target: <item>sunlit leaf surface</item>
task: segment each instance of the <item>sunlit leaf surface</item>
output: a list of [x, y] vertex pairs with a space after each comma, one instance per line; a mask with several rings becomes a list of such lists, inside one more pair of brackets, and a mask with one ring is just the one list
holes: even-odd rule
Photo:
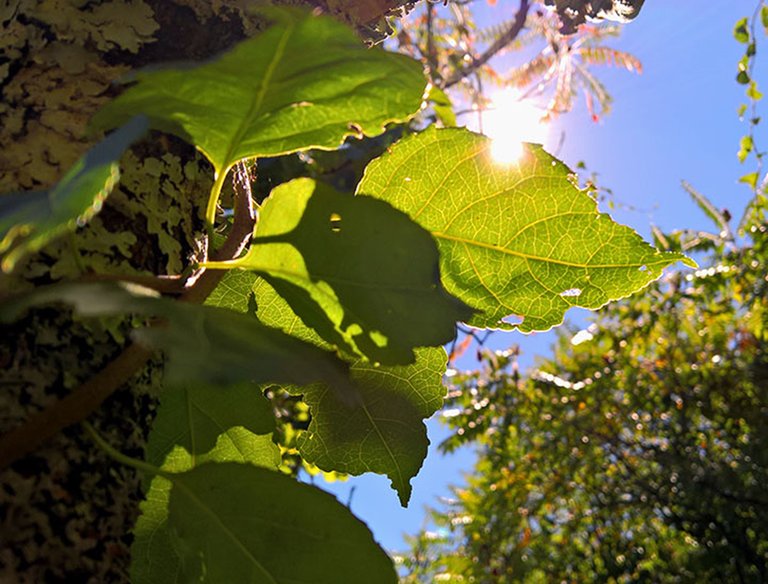
[[269, 28], [214, 61], [193, 67], [144, 72], [137, 75], [137, 83], [103, 109], [93, 121], [99, 127], [113, 127], [137, 112], [149, 116], [153, 127], [176, 134], [195, 144], [209, 159], [220, 174], [240, 160], [257, 156], [273, 156], [311, 148], [336, 149], [348, 135], [379, 135], [388, 122], [405, 120], [419, 109], [426, 83], [420, 63], [405, 56], [367, 47], [346, 27], [329, 17], [316, 17], [305, 11], [272, 9], [264, 12], [273, 22]]
[[[429, 130], [397, 143], [390, 152], [369, 165], [357, 192], [379, 198], [406, 212], [437, 238], [441, 256], [441, 276], [448, 291], [479, 311], [469, 322], [479, 327], [511, 328], [516, 326], [522, 331], [545, 330], [562, 322], [565, 311], [572, 306], [595, 309], [614, 299], [625, 297], [659, 277], [664, 267], [686, 257], [676, 253], [661, 253], [645, 243], [635, 231], [614, 222], [607, 214], [599, 214], [594, 199], [574, 185], [568, 168], [535, 145], [528, 145], [520, 163], [503, 165], [492, 161], [489, 139], [462, 129]], [[503, 320], [510, 317], [523, 321], [518, 324]]]
[[453, 339], [456, 321], [469, 318], [471, 310], [445, 292], [439, 280], [439, 257], [436, 244], [428, 232], [388, 204], [369, 197], [343, 195], [326, 186], [308, 179], [297, 179], [276, 188], [262, 207], [251, 250], [244, 257], [230, 262], [207, 264], [216, 267], [239, 267], [255, 271], [264, 276], [289, 303], [292, 309], [326, 341], [350, 354], [384, 364], [406, 364], [414, 361], [414, 347], [441, 345]]

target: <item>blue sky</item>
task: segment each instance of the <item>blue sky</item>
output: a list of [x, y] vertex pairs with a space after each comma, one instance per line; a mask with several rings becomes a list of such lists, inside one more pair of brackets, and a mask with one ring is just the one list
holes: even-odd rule
[[[640, 211], [619, 209], [610, 212], [617, 221], [632, 226], [648, 240], [651, 222], [668, 231], [676, 228], [711, 229], [711, 225], [680, 187], [681, 179], [690, 182], [719, 208], [726, 207], [738, 220], [750, 194], [746, 187], [737, 183], [738, 177], [753, 169], [740, 165], [736, 157], [739, 139], [747, 127], [737, 119], [737, 108], [743, 101], [744, 88], [735, 82], [736, 64], [745, 49], [733, 39], [732, 30], [737, 18], [751, 14], [757, 2], [751, 0], [648, 0], [639, 19], [625, 27], [621, 38], [607, 44], [635, 54], [645, 66], [642, 76], [602, 67], [597, 72], [615, 98], [612, 113], [595, 124], [581, 105], [556, 122], [556, 137], [548, 148], [555, 149], [561, 131], [566, 137], [558, 156], [573, 167], [581, 160], [599, 176], [599, 184], [612, 189], [617, 201], [635, 207]], [[421, 472], [413, 481], [413, 494], [409, 509], [401, 508], [385, 477], [368, 475], [325, 486], [345, 503], [351, 499], [351, 510], [370, 526], [377, 540], [389, 550], [404, 550], [402, 533], [415, 533], [425, 522], [424, 507], [438, 505], [437, 496], [449, 496], [449, 485], [461, 484], [463, 474], [471, 470], [474, 455], [469, 447], [450, 457], [442, 457], [434, 448], [448, 433], [434, 418], [427, 423], [432, 446]], [[530, 366], [535, 355], [546, 355], [553, 338], [552, 332], [527, 336], [513, 333], [493, 336], [493, 345], [501, 348], [518, 342], [524, 352], [522, 366]], [[519, 2], [500, 0], [493, 9], [478, 1], [485, 22], [512, 17]], [[768, 87], [764, 66], [757, 77], [763, 88]], [[584, 311], [568, 313], [569, 319], [583, 320]], [[758, 71], [761, 50], [768, 50], [768, 42], [758, 47]]]

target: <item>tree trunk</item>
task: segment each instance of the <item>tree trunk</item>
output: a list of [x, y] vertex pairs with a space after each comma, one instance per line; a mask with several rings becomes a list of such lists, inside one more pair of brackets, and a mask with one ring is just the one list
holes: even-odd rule
[[[207, 59], [259, 30], [260, 22], [240, 0], [5, 0], [0, 9], [0, 193], [44, 189], [52, 186], [98, 137], [89, 138], [86, 128], [91, 115], [119, 91], [114, 82], [137, 68], [163, 62]], [[42, 448], [0, 472], [0, 582], [127, 582], [131, 531], [137, 516], [141, 476], [107, 459], [76, 426], [66, 429]], [[40, 253], [23, 261], [11, 275], [0, 275], [0, 295], [21, 292], [37, 285], [77, 278], [88, 272], [123, 274], [179, 274], [189, 264], [198, 247], [211, 169], [192, 147], [170, 137], [154, 135], [128, 152], [121, 162], [122, 180], [102, 211], [88, 226], [51, 244]], [[69, 313], [49, 308], [37, 310], [18, 323], [3, 327], [0, 342], [0, 434], [4, 434], [86, 381], [125, 346], [131, 322], [74, 320]], [[107, 401], [90, 420], [114, 446], [130, 455], [142, 457], [163, 365], [154, 361]], [[399, 0], [344, 0], [312, 1], [290, 0], [282, 3], [313, 5], [372, 31], [387, 10], [403, 3]]]

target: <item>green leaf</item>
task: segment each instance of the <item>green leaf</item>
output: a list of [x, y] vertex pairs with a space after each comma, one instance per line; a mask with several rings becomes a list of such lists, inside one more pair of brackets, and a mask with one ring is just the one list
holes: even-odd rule
[[763, 5], [761, 8], [761, 22], [765, 30], [766, 34], [768, 34], [768, 5]]
[[734, 28], [733, 33], [735, 39], [739, 42], [745, 44], [749, 42], [750, 38], [748, 23], [748, 19], [744, 17], [737, 22]]
[[344, 195], [310, 179], [298, 179], [276, 187], [261, 209], [259, 221], [250, 250], [241, 258], [228, 262], [212, 262], [206, 265], [216, 268], [243, 268], [256, 271], [269, 281], [289, 303], [294, 311], [326, 341], [350, 354], [385, 364], [406, 364], [414, 361], [413, 348], [421, 346], [440, 346], [454, 337], [455, 322], [469, 317], [472, 311], [446, 293], [439, 280], [439, 253], [432, 237], [406, 215], [384, 202], [369, 197]]
[[388, 475], [403, 507], [407, 506], [412, 490], [410, 480], [418, 473], [426, 456], [429, 443], [423, 419], [430, 417], [442, 406], [445, 389], [442, 384], [442, 376], [446, 368], [447, 356], [443, 348], [418, 349], [415, 364], [398, 367], [376, 367], [359, 361], [351, 365], [351, 375], [361, 395], [361, 405], [347, 405], [327, 386], [306, 386], [302, 388], [288, 388], [293, 393], [302, 394], [312, 413], [312, 420], [308, 429], [299, 440], [299, 450], [303, 458], [324, 470], [342, 472], [353, 475], [374, 472]]
[[[312, 413], [311, 425], [299, 440], [300, 453], [304, 459], [327, 471], [338, 471], [356, 475], [366, 472], [374, 472], [388, 475], [398, 493], [402, 504], [406, 505], [411, 493], [410, 479], [417, 474], [426, 454], [429, 443], [423, 419], [430, 416], [441, 407], [445, 389], [441, 383], [446, 364], [446, 354], [442, 348], [417, 349], [415, 364], [402, 367], [374, 367], [359, 360], [351, 365], [351, 373], [362, 398], [354, 407], [349, 407], [334, 396], [327, 386], [313, 385], [302, 388], [286, 387], [291, 393], [302, 394]], [[305, 341], [324, 346], [322, 339], [295, 315], [285, 300], [264, 280], [250, 272], [228, 272], [211, 297], [218, 303], [245, 311], [251, 303], [256, 305], [258, 318], [266, 325], [278, 328]]]
[[451, 100], [443, 90], [436, 86], [432, 86], [429, 91], [428, 99], [431, 103], [438, 120], [442, 123], [444, 127], [454, 127], [458, 124]]
[[5, 303], [0, 311], [0, 318], [11, 319], [31, 306], [55, 302], [72, 304], [80, 315], [93, 316], [134, 313], [166, 320], [168, 324], [134, 331], [135, 338], [146, 346], [164, 351], [167, 355], [166, 380], [170, 386], [190, 383], [223, 386], [246, 382], [261, 383], [292, 383], [300, 385], [321, 381], [328, 383], [346, 399], [354, 399], [354, 388], [347, 377], [347, 366], [332, 354], [260, 323], [255, 318], [226, 309], [196, 305], [147, 296], [146, 289], [140, 289], [144, 296], [138, 296], [117, 285], [102, 283], [98, 284], [66, 284], [40, 288], [24, 297]]
[[[448, 291], [479, 311], [468, 323], [478, 327], [517, 328], [523, 331], [545, 330], [562, 322], [564, 313], [571, 305], [595, 309], [610, 301], [627, 296], [658, 278], [664, 267], [680, 260], [693, 264], [681, 254], [659, 252], [647, 244], [631, 229], [614, 223], [608, 215], [598, 213], [595, 200], [576, 187], [570, 170], [536, 145], [528, 145], [522, 161], [511, 166], [494, 162], [490, 154], [490, 139], [462, 129], [430, 129], [394, 145], [389, 153], [370, 163], [357, 192], [377, 197], [408, 213], [437, 239], [440, 250], [442, 279]], [[511, 314], [523, 319], [518, 325], [503, 321]]]
[[740, 147], [737, 156], [738, 160], [742, 163], [747, 159], [749, 155], [754, 149], [754, 144], [753, 139], [751, 135], [744, 135], [740, 140]]
[[[300, 453], [304, 459], [327, 471], [336, 471], [356, 475], [371, 472], [388, 475], [402, 505], [406, 507], [411, 493], [410, 479], [417, 474], [427, 453], [429, 442], [423, 419], [428, 418], [442, 406], [445, 389], [441, 383], [448, 356], [442, 348], [417, 349], [415, 364], [398, 367], [376, 367], [362, 361], [352, 362], [351, 374], [360, 395], [360, 401], [351, 407], [335, 397], [326, 385], [284, 388], [294, 394], [304, 394], [304, 400], [310, 407], [312, 419], [309, 427], [299, 440]], [[322, 340], [295, 315], [287, 304], [266, 281], [260, 279], [253, 282], [252, 289], [260, 320], [306, 341], [322, 344]]]
[[[153, 424], [146, 455], [147, 461], [156, 466], [162, 466], [165, 459], [175, 446], [181, 446], [194, 459], [207, 453], [215, 447], [223, 435], [233, 444], [242, 445], [241, 434], [230, 432], [237, 428], [243, 428], [254, 434], [272, 434], [275, 424], [271, 406], [257, 385], [243, 384], [220, 388], [196, 384], [190, 384], [182, 387], [167, 389], [162, 394], [157, 416]], [[248, 460], [242, 448], [237, 450]], [[216, 460], [229, 460], [220, 458]]]
[[751, 79], [747, 71], [745, 70], [740, 70], [737, 75], [736, 80], [739, 84], [746, 85], [750, 83]]
[[180, 474], [164, 474], [172, 483], [167, 523], [174, 536], [175, 551], [180, 557], [179, 572], [144, 582], [259, 583], [292, 584], [298, 582], [318, 584], [336, 584], [342, 582], [394, 583], [398, 580], [391, 560], [375, 542], [368, 528], [331, 495], [276, 472], [249, 465], [229, 463], [209, 463]]
[[744, 175], [739, 178], [739, 182], [747, 184], [750, 188], [754, 190], [757, 186], [757, 182], [759, 178], [759, 172], [753, 172]]
[[[177, 583], [184, 582], [180, 555], [177, 551], [177, 537], [168, 523], [168, 509], [172, 486], [171, 480], [163, 476], [154, 476], [144, 501], [140, 504], [141, 514], [133, 530], [134, 540], [131, 549], [131, 580], [134, 584]], [[165, 454], [164, 449], [171, 444], [173, 437], [167, 435], [166, 430], [176, 425], [171, 418], [177, 412], [161, 405], [156, 422], [150, 435], [148, 446], [148, 461], [170, 473], [182, 473], [208, 462], [239, 462], [276, 470], [280, 460], [280, 449], [271, 441], [271, 435], [257, 436], [242, 427], [233, 427], [220, 435], [213, 449], [203, 454], [194, 455], [181, 446], [175, 445]], [[245, 510], [249, 502], [241, 502]]]
[[0, 199], [0, 255], [10, 250], [5, 256], [0, 266], [4, 272], [10, 272], [23, 256], [38, 251], [54, 238], [88, 222], [101, 209], [103, 202], [117, 183], [119, 178], [118, 160], [126, 149], [147, 131], [147, 119], [142, 117], [135, 117], [111, 134], [81, 157], [56, 186], [47, 191], [25, 192], [3, 195]]
[[272, 9], [264, 12], [273, 22], [265, 31], [241, 43], [215, 61], [196, 66], [138, 73], [135, 84], [97, 114], [93, 123], [98, 127], [114, 127], [135, 113], [144, 113], [150, 118], [152, 127], [173, 133], [194, 143], [212, 162], [219, 177], [238, 161], [257, 156], [274, 156], [311, 148], [332, 149], [339, 147], [347, 135], [379, 135], [387, 123], [406, 120], [419, 109], [426, 82], [419, 63], [405, 56], [365, 47], [350, 29], [328, 17], [316, 17], [305, 11]]
[[748, 98], [754, 101], [758, 101], [763, 98], [763, 94], [759, 91], [757, 83], [753, 80], [749, 85], [748, 90], [747, 88], [746, 94]]

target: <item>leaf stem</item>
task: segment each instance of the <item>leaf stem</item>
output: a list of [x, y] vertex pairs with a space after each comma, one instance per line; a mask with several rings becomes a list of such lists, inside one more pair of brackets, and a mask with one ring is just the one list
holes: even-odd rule
[[81, 425], [89, 436], [97, 445], [102, 450], [109, 456], [122, 464], [152, 475], [160, 475], [165, 477], [168, 473], [148, 463], [128, 456], [122, 453], [110, 445], [96, 430], [88, 421], [83, 421]]
[[211, 234], [215, 225], [216, 213], [221, 192], [225, 179], [229, 172], [229, 167], [221, 171], [217, 172], [214, 182], [210, 192], [206, 210], [206, 224], [209, 234]]

